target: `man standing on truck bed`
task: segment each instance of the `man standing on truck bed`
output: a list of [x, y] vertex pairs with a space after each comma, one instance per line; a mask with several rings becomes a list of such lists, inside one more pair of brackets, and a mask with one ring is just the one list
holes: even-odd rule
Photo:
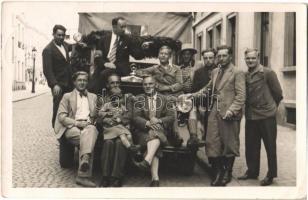
[[47, 80], [48, 86], [52, 89], [53, 103], [52, 128], [54, 127], [56, 115], [59, 105], [64, 93], [72, 91], [72, 79], [71, 81], [72, 72], [71, 67], [69, 61], [69, 55], [68, 53], [69, 49], [69, 45], [64, 42], [64, 40], [66, 29], [63, 25], [55, 25], [53, 29], [53, 35], [54, 39], [45, 47], [42, 54], [43, 58], [43, 72]]

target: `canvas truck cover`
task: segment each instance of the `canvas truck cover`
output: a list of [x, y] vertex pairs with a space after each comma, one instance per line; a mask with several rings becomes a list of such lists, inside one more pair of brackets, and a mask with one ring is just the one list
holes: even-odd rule
[[183, 43], [191, 43], [191, 36], [192, 18], [191, 13], [187, 12], [133, 12], [129, 13], [127, 12], [119, 13], [79, 13], [79, 32], [83, 34], [88, 34], [92, 31], [105, 30], [112, 30], [112, 19], [116, 17], [120, 16], [125, 18], [127, 22], [127, 28], [132, 34], [141, 35], [146, 35], [168, 37], [179, 40]]

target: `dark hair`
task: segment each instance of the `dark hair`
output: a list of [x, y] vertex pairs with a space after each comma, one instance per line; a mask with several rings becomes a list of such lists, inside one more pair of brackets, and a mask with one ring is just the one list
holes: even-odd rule
[[79, 77], [77, 76], [83, 75], [87, 76], [87, 80], [88, 78], [88, 73], [84, 71], [78, 71], [74, 73], [72, 77], [73, 81], [74, 81]]
[[231, 54], [232, 56], [232, 48], [231, 47], [226, 45], [222, 45], [222, 46], [217, 47], [217, 52], [220, 50], [227, 49], [230, 56]]
[[203, 57], [203, 54], [208, 52], [212, 52], [214, 55], [215, 56], [217, 52], [216, 51], [214, 48], [208, 48], [204, 50], [202, 50], [201, 54]]
[[114, 76], [118, 77], [118, 78], [121, 82], [121, 79], [119, 75], [113, 72], [109, 73], [111, 74], [108, 74], [106, 83], [108, 84], [109, 80], [110, 77]]
[[117, 25], [119, 20], [125, 20], [125, 18], [124, 18], [120, 16], [121, 17], [116, 17], [112, 19], [112, 26], [113, 26]]
[[54, 26], [53, 29], [53, 33], [54, 35], [57, 31], [59, 29], [63, 31], [64, 31], [64, 34], [66, 32], [66, 28], [62, 25], [58, 25], [58, 24]]

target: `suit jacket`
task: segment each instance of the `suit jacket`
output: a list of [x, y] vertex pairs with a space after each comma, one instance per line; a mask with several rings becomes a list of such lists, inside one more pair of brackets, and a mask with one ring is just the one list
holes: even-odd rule
[[182, 72], [179, 66], [173, 64], [169, 65], [171, 66], [170, 71], [166, 71], [164, 68], [159, 65], [154, 65], [154, 66], [143, 69], [137, 70], [137, 76], [151, 75], [155, 78], [157, 86], [157, 90], [160, 91], [160, 87], [165, 86], [169, 86], [172, 90], [167, 92], [162, 93], [166, 95], [172, 94], [176, 96], [177, 96], [183, 93], [183, 81]]
[[[133, 123], [137, 131], [144, 133], [148, 132], [148, 130], [145, 125], [148, 120], [150, 120], [149, 117], [149, 109], [148, 98], [145, 94], [137, 95], [134, 105], [133, 119]], [[175, 114], [173, 106], [174, 103], [165, 96], [160, 94], [157, 94], [156, 107], [156, 118], [160, 119], [165, 130], [172, 126], [175, 119]]]
[[[233, 113], [233, 119], [237, 120], [242, 117], [242, 109], [245, 103], [246, 93], [245, 76], [244, 72], [238, 69], [231, 63], [225, 70], [222, 79], [217, 87], [217, 91], [218, 111], [221, 117], [225, 116], [227, 109]], [[211, 87], [213, 92], [219, 70], [219, 68], [215, 68], [212, 72], [211, 80], [205, 88]], [[212, 96], [212, 101], [214, 101], [213, 98]]]
[[[75, 122], [75, 116], [77, 109], [77, 97], [78, 93], [76, 89], [71, 92], [64, 94], [59, 106], [54, 128], [56, 135], [56, 139], [60, 139], [67, 129], [73, 127]], [[97, 114], [96, 105], [97, 101], [97, 97], [94, 93], [87, 92], [87, 96], [89, 103], [90, 115], [90, 119], [94, 125], [95, 121]]]
[[56, 84], [68, 89], [72, 89], [72, 70], [70, 64], [69, 56], [68, 52], [70, 48], [69, 44], [64, 43], [63, 45], [65, 49], [66, 53], [66, 58], [64, 57], [53, 41], [51, 41], [44, 49], [42, 53], [43, 61], [43, 72], [47, 80], [48, 86], [52, 89]]
[[[129, 60], [129, 55], [133, 56], [136, 59], [141, 59], [145, 57], [143, 52], [140, 46], [138, 46], [138, 43], [134, 42], [133, 37], [129, 35], [125, 35], [120, 37], [119, 42], [116, 53], [116, 60], [114, 64], [116, 65], [116, 73], [121, 76], [126, 76], [130, 74], [131, 70], [130, 71]], [[98, 49], [102, 50], [103, 54], [103, 64], [110, 61], [107, 59], [110, 48], [110, 44], [111, 42], [112, 32], [110, 31], [106, 31], [104, 35], [102, 35]]]
[[203, 62], [199, 62], [196, 66], [196, 69], [194, 73], [192, 87], [192, 92], [196, 92], [198, 91], [208, 84], [210, 80], [211, 74], [210, 72], [211, 70], [204, 66]]
[[246, 90], [247, 96], [246, 100], [245, 113], [246, 119], [253, 120], [257, 120], [275, 116], [277, 111], [277, 108], [280, 102], [283, 98], [282, 91], [279, 81], [275, 72], [267, 67], [260, 66], [253, 72], [246, 72]]
[[[91, 49], [92, 48], [87, 47], [83, 47], [83, 48], [77, 45], [74, 45], [71, 58], [71, 64], [73, 72], [80, 71], [84, 71], [88, 73], [90, 75]], [[90, 92], [97, 94], [101, 94], [103, 86], [103, 77], [101, 73], [102, 73], [105, 68], [103, 64], [103, 58], [101, 57], [97, 57], [95, 58], [94, 59], [94, 63], [91, 63], [95, 65], [95, 68], [93, 73], [90, 77], [89, 75], [89, 80], [87, 88]]]

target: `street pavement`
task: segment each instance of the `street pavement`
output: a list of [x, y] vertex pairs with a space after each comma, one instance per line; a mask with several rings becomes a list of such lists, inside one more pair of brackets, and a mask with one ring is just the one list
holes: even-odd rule
[[[52, 98], [50, 92], [46, 93], [36, 97], [13, 103], [13, 187], [81, 187], [75, 184], [76, 168], [70, 169], [62, 169], [59, 165], [58, 159], [59, 157], [59, 146], [51, 126]], [[296, 147], [295, 149], [296, 137], [295, 130], [279, 126], [278, 129], [277, 146], [278, 158], [278, 176], [273, 185], [276, 186], [295, 186], [296, 182]], [[196, 163], [193, 175], [188, 176], [172, 173], [162, 173], [160, 176], [160, 185], [163, 187], [180, 187], [184, 186], [191, 187], [197, 186], [202, 187], [210, 186], [210, 179], [207, 172], [200, 166]], [[237, 158], [234, 165], [233, 180], [228, 186], [259, 186], [259, 180], [239, 181], [235, 178], [246, 172], [244, 153], [244, 120], [242, 120], [241, 137], [241, 156]], [[149, 185], [150, 181], [150, 175], [139, 172], [135, 172], [127, 175], [124, 181], [124, 187], [145, 187]], [[265, 155], [264, 146], [262, 146], [260, 175], [259, 179], [263, 178], [266, 173], [267, 160]], [[99, 170], [94, 171], [94, 180], [99, 184], [100, 177]], [[201, 160], [206, 160], [204, 150], [200, 150], [198, 154]], [[187, 135], [187, 131], [185, 127], [181, 129], [182, 133]]]

